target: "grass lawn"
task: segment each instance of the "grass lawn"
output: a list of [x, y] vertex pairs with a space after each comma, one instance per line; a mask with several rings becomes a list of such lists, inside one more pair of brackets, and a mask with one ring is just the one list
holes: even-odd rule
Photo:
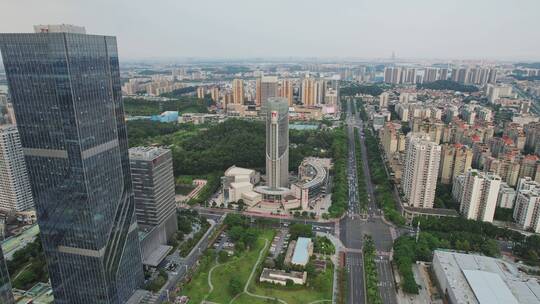
[[[180, 294], [190, 297], [190, 303], [199, 304], [207, 296], [205, 300], [222, 304], [229, 303], [233, 297], [228, 290], [230, 281], [233, 277], [238, 279], [244, 287], [258, 258], [260, 252], [264, 247], [266, 238], [268, 241], [268, 245], [265, 250], [263, 257], [266, 257], [269, 246], [274, 234], [274, 230], [262, 230], [255, 247], [249, 251], [244, 252], [239, 256], [234, 256], [227, 262], [216, 267], [212, 272], [211, 278], [214, 288], [211, 293], [208, 284], [208, 277], [210, 269], [216, 265], [215, 255], [207, 255], [201, 262], [201, 266], [190, 282], [183, 290]], [[284, 287], [272, 287], [260, 286], [255, 283], [258, 273], [257, 271], [249, 286], [249, 291], [255, 294], [274, 298], [276, 297], [285, 301], [289, 304], [305, 304], [319, 300], [332, 299], [333, 267], [330, 263], [326, 271], [313, 278], [308, 278], [309, 287], [294, 289], [288, 289]], [[242, 293], [231, 303], [236, 304], [258, 304], [279, 303], [272, 299], [265, 300], [250, 296], [248, 294]]]
[[215, 256], [214, 252], [210, 253], [207, 252], [204, 256], [200, 261], [201, 263], [197, 271], [188, 284], [182, 289], [182, 294], [190, 296], [190, 303], [194, 303], [198, 304], [202, 301], [209, 290], [208, 281], [208, 274], [211, 267], [215, 265]]
[[[226, 263], [219, 265], [212, 273], [212, 281], [215, 289], [209, 294], [206, 300], [219, 303], [229, 303], [232, 298], [228, 290], [228, 283], [232, 277], [237, 277], [242, 283], [242, 287], [246, 284], [253, 266], [257, 260], [259, 253], [263, 248], [265, 244], [265, 239], [272, 240], [274, 232], [270, 230], [264, 230], [261, 233], [255, 247], [249, 251], [244, 252], [239, 256], [234, 256]], [[208, 293], [210, 289], [208, 285], [208, 274], [211, 268], [216, 265], [214, 258], [205, 258], [196, 274], [193, 277], [190, 283], [183, 289], [182, 294], [191, 298], [190, 303], [200, 303]]]
[[332, 300], [333, 284], [333, 267], [330, 262], [328, 268], [323, 272], [312, 278], [308, 276], [308, 287], [296, 289], [288, 289], [284, 287], [264, 287], [253, 282], [251, 284], [249, 290], [254, 294], [272, 297], [276, 297], [285, 301], [290, 304], [303, 304], [321, 300]]
[[247, 295], [248, 294], [242, 294], [236, 298], [233, 302], [233, 304], [281, 304], [279, 301], [267, 299], [261, 299]]
[[253, 267], [256, 262], [260, 252], [263, 248], [265, 244], [265, 239], [268, 239], [270, 243], [274, 235], [274, 232], [270, 230], [265, 230], [260, 235], [254, 248], [238, 256], [234, 256], [230, 261], [215, 269], [212, 275], [212, 281], [214, 284], [214, 289], [207, 299], [209, 301], [221, 303], [228, 303], [232, 298], [228, 290], [228, 283], [232, 277], [239, 279], [243, 286], [246, 284]]

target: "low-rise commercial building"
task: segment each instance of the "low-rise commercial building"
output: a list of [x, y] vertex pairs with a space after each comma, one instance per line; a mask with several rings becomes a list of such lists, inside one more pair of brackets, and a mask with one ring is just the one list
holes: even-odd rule
[[291, 264], [305, 267], [309, 261], [310, 256], [313, 254], [313, 244], [310, 238], [299, 237], [296, 242], [293, 255], [292, 254]]
[[260, 282], [266, 282], [286, 286], [287, 281], [291, 281], [295, 284], [302, 285], [306, 283], [307, 279], [307, 272], [300, 272], [292, 271], [288, 273], [282, 270], [278, 270], [274, 269], [264, 268], [261, 274], [260, 278]]
[[238, 202], [239, 200], [243, 200], [246, 205], [253, 206], [261, 201], [262, 197], [259, 193], [254, 192], [254, 185], [258, 184], [260, 180], [260, 174], [254, 170], [233, 166], [226, 170], [221, 180], [222, 184], [223, 203], [225, 204]]
[[299, 181], [291, 186], [291, 189], [295, 196], [299, 198], [301, 202], [302, 209], [307, 210], [312, 202], [326, 194], [329, 171], [332, 165], [331, 159], [325, 158], [308, 157], [303, 160], [298, 169], [298, 175]]
[[433, 270], [441, 291], [450, 304], [466, 303], [473, 304], [480, 304], [503, 303], [507, 304], [530, 303], [540, 303], [540, 286], [537, 280], [523, 276], [518, 270], [516, 266], [503, 260], [479, 255], [436, 250], [433, 259]]

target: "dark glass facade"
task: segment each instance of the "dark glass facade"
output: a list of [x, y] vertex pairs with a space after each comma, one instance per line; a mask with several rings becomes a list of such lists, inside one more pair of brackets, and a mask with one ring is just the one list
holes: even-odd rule
[[33, 34], [0, 34], [0, 48], [28, 169], [45, 253], [56, 303], [124, 303], [142, 283], [143, 275], [130, 170], [126, 129], [121, 95], [118, 56], [115, 37], [68, 33], [37, 33]]
[[13, 293], [12, 295], [10, 280], [9, 275], [7, 268], [7, 267], [3, 254], [1, 246], [0, 247], [0, 303], [4, 304], [10, 304], [14, 303]]

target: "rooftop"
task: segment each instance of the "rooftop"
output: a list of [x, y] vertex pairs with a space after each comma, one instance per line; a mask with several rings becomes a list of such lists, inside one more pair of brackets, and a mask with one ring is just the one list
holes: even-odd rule
[[34, 25], [34, 32], [37, 33], [67, 33], [86, 34], [86, 29], [84, 28], [85, 27], [68, 24], [51, 24], [45, 25], [39, 24], [41, 25]]
[[291, 260], [292, 264], [301, 265], [306, 265], [309, 260], [309, 247], [311, 243], [311, 238], [299, 237], [296, 243], [296, 244], [293, 256]]
[[225, 171], [224, 175], [227, 176], [247, 175], [250, 175], [254, 173], [255, 171], [251, 169], [242, 168], [240, 167], [232, 166]]
[[276, 279], [279, 280], [281, 279], [286, 280], [283, 278], [287, 277], [294, 278], [303, 279], [305, 273], [301, 272], [292, 271], [288, 273], [282, 270], [278, 270], [274, 269], [264, 268], [261, 274], [261, 277], [266, 278]]
[[456, 296], [458, 302], [487, 304], [498, 303], [505, 303], [511, 304], [516, 303], [527, 303], [536, 304], [540, 303], [540, 286], [536, 280], [523, 276], [514, 265], [499, 259], [478, 255], [439, 250], [434, 251], [434, 264], [436, 260], [441, 267], [448, 283], [448, 287], [451, 288]]
[[157, 147], [134, 147], [129, 149], [129, 159], [144, 160], [149, 161], [155, 159], [171, 150], [163, 148]]

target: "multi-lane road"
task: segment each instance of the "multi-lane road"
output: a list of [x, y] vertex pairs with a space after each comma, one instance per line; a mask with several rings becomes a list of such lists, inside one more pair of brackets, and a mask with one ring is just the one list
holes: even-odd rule
[[[369, 165], [367, 157], [367, 150], [365, 144], [363, 122], [355, 110], [353, 115], [352, 102], [347, 100], [347, 130], [349, 138], [348, 172], [349, 190], [349, 213], [340, 221], [340, 238], [347, 248], [346, 259], [346, 264], [348, 272], [348, 287], [347, 304], [366, 303], [363, 262], [361, 253], [364, 235], [371, 235], [377, 251], [376, 262], [379, 281], [378, 286], [383, 303], [397, 304], [396, 291], [389, 255], [393, 241], [389, 226], [382, 219], [382, 214], [376, 203], [375, 190], [369, 171]], [[367, 214], [362, 212], [358, 200], [358, 187], [356, 153], [355, 127], [358, 131], [364, 179], [368, 196]]]
[[[346, 121], [349, 145], [347, 166], [347, 177], [349, 189], [348, 212], [339, 222], [338, 226], [333, 222], [327, 222], [323, 223], [311, 220], [303, 219], [280, 218], [275, 224], [276, 228], [290, 223], [299, 222], [313, 224], [314, 230], [334, 234], [335, 228], [339, 226], [339, 237], [346, 249], [346, 264], [348, 276], [347, 303], [352, 304], [366, 303], [362, 247], [364, 235], [371, 235], [377, 252], [375, 261], [379, 278], [378, 287], [383, 303], [393, 304], [397, 303], [395, 286], [389, 254], [391, 250], [393, 242], [390, 225], [382, 220], [382, 213], [377, 205], [374, 186], [371, 179], [364, 136], [364, 123], [353, 106], [351, 100], [347, 100], [347, 117]], [[192, 268], [208, 244], [208, 238], [204, 237], [189, 256], [181, 261], [180, 266], [174, 276], [170, 278], [163, 290], [172, 290], [179, 280], [186, 276], [186, 269]], [[355, 145], [359, 142], [363, 168], [364, 180], [368, 196], [367, 210], [361, 210], [359, 202], [356, 154]], [[217, 222], [222, 221], [224, 214], [238, 211], [223, 209], [214, 209], [198, 207], [199, 213]], [[251, 214], [244, 212], [243, 213], [254, 218], [261, 217], [268, 217], [268, 215]], [[355, 129], [359, 129], [357, 142], [355, 136]]]

